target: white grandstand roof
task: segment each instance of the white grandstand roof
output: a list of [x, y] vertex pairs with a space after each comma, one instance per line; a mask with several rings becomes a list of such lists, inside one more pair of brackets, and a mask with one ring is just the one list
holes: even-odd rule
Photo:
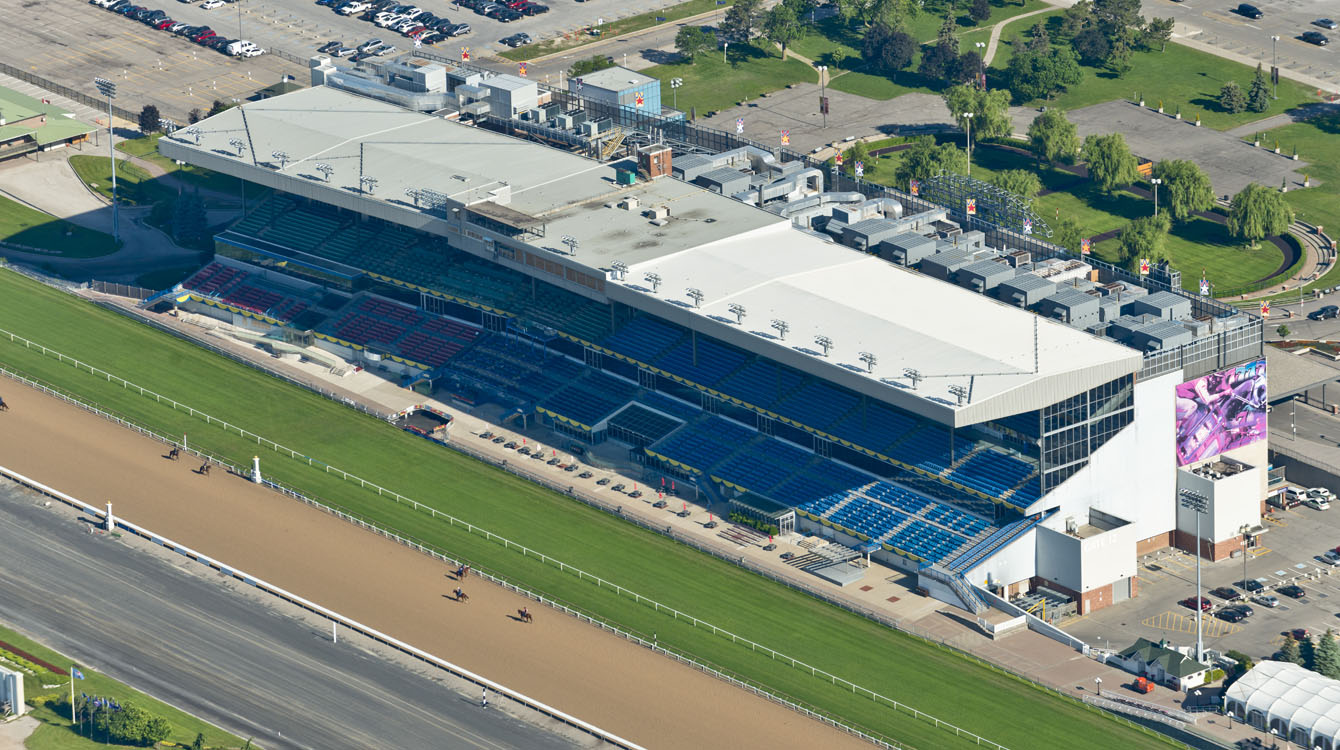
[[1263, 661], [1255, 666], [1231, 685], [1226, 692], [1226, 699], [1246, 706], [1248, 716], [1254, 711], [1260, 711], [1265, 717], [1267, 727], [1275, 718], [1284, 721], [1288, 729], [1285, 735], [1291, 735], [1294, 729], [1304, 729], [1310, 740], [1314, 741], [1321, 737], [1329, 738], [1332, 745], [1340, 742], [1340, 681], [1323, 676], [1292, 663], [1276, 661]]
[[[661, 277], [658, 296], [719, 326], [735, 329], [807, 357], [816, 366], [825, 368], [827, 377], [850, 385], [852, 378], [881, 386], [884, 399], [906, 404], [907, 399], [932, 402], [952, 412], [952, 423], [963, 425], [1039, 408], [1112, 379], [1139, 371], [1143, 360], [1140, 352], [865, 254], [781, 225], [762, 228], [669, 256], [631, 265], [623, 286], [650, 297], [649, 272]], [[684, 307], [686, 288], [698, 288], [706, 297], [701, 308]], [[827, 336], [834, 344], [826, 359], [814, 337]], [[783, 342], [770, 322], [783, 320], [790, 328]], [[868, 373], [861, 352], [869, 352], [878, 359], [873, 372]], [[905, 367], [919, 371], [921, 380], [913, 392]], [[730, 305], [742, 305], [748, 313], [739, 326]], [[968, 390], [963, 406], [949, 389], [952, 385]]]

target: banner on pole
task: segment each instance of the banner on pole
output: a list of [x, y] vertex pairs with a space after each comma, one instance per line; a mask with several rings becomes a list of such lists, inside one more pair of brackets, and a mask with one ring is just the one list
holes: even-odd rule
[[643, 93], [639, 91], [635, 95], [635, 103], [636, 107], [641, 108], [644, 106], [645, 102]]
[[864, 171], [864, 165], [863, 161], [857, 161], [854, 166], [855, 172], [856, 177], [863, 177]]
[[527, 76], [527, 63], [521, 62], [518, 67], [519, 74], [522, 78]]
[[1270, 301], [1262, 301], [1260, 305], [1260, 315], [1264, 318], [1268, 318], [1270, 313]]
[[916, 179], [909, 179], [909, 190], [912, 195], [917, 196], [919, 193], [919, 181]]
[[789, 130], [781, 130], [781, 144], [785, 146], [790, 144], [790, 135]]
[[976, 205], [975, 198], [966, 198], [966, 214], [972, 216], [976, 216]]
[[1140, 275], [1148, 275], [1150, 272], [1150, 265], [1149, 260], [1146, 258], [1141, 260], [1140, 265]]
[[1087, 255], [1091, 254], [1091, 238], [1082, 238], [1080, 241], [1080, 249], [1082, 255]]
[[1023, 221], [1023, 233], [1030, 236], [1033, 232], [1033, 226], [1031, 218], [1026, 217]]
[[736, 134], [743, 134], [744, 130], [744, 118], [737, 118], [736, 123]]

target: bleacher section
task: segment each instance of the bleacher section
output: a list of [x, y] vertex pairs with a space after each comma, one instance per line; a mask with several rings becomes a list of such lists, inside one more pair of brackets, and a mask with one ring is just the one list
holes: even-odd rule
[[755, 359], [719, 384], [717, 390], [729, 394], [760, 407], [770, 409], [780, 400], [805, 382], [804, 376], [798, 372], [789, 368], [784, 368], [762, 359]]
[[757, 433], [732, 421], [717, 416], [687, 425], [654, 444], [648, 450], [706, 474], [713, 467], [755, 437]]
[[588, 427], [594, 425], [622, 407], [632, 398], [636, 390], [636, 385], [595, 370], [588, 370], [586, 377], [577, 380], [547, 397], [539, 403], [540, 408]]
[[683, 340], [667, 353], [655, 361], [655, 367], [710, 387], [723, 379], [745, 363], [747, 355], [742, 351], [716, 343], [701, 336], [697, 341], [696, 365], [694, 361], [694, 342]]
[[970, 457], [960, 466], [950, 473], [949, 478], [964, 485], [998, 497], [1015, 486], [1034, 471], [1034, 467], [1025, 461], [991, 450], [983, 450]]
[[799, 423], [819, 429], [824, 429], [858, 405], [860, 399], [854, 394], [846, 392], [820, 382], [812, 381], [772, 410]]
[[320, 332], [361, 346], [384, 349], [388, 353], [433, 368], [446, 364], [472, 342], [480, 333], [479, 329], [458, 322], [437, 317], [374, 296], [365, 296], [352, 301], [320, 328]]
[[308, 301], [265, 284], [260, 278], [244, 270], [218, 263], [210, 263], [183, 282], [182, 287], [205, 297], [245, 310], [261, 314], [281, 322], [290, 322], [309, 308]]
[[670, 324], [648, 316], [640, 316], [633, 319], [618, 331], [601, 342], [602, 346], [645, 363], [652, 363], [683, 337], [683, 331]]
[[679, 427], [682, 422], [658, 412], [645, 408], [637, 403], [632, 403], [609, 419], [609, 429], [614, 437], [639, 448], [655, 442]]

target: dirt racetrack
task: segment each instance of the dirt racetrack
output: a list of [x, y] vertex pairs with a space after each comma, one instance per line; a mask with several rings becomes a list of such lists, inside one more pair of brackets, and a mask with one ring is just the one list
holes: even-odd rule
[[462, 605], [446, 597], [456, 586], [442, 563], [220, 470], [205, 478], [194, 473], [199, 461], [163, 459], [166, 447], [80, 409], [7, 380], [3, 396], [12, 408], [0, 414], [0, 464], [95, 505], [112, 502], [116, 515], [147, 528], [644, 746], [658, 748], [865, 748], [865, 743], [553, 610], [529, 603], [536, 622], [524, 625], [509, 617], [529, 601], [474, 577], [461, 584], [471, 599]]

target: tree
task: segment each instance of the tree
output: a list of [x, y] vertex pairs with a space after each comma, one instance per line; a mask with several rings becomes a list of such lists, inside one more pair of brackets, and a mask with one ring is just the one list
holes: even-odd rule
[[958, 39], [955, 33], [957, 29], [957, 23], [954, 16], [954, 8], [952, 3], [937, 33], [936, 46], [946, 48], [953, 56], [957, 56], [959, 51], [959, 44]]
[[198, 733], [191, 746], [191, 750], [204, 750], [205, 744], [203, 733]]
[[1286, 636], [1284, 641], [1280, 650], [1280, 660], [1286, 662], [1302, 665], [1303, 661], [1300, 652], [1298, 642], [1291, 637]]
[[958, 59], [956, 52], [944, 46], [937, 45], [923, 52], [918, 71], [922, 76], [932, 80], [943, 81], [949, 78], [949, 74], [956, 71]]
[[1293, 212], [1285, 201], [1283, 194], [1252, 182], [1233, 197], [1230, 206], [1227, 223], [1230, 235], [1248, 240], [1254, 248], [1257, 242], [1265, 237], [1283, 234], [1293, 220]]
[[183, 193], [176, 198], [172, 205], [173, 210], [171, 227], [174, 240], [179, 244], [185, 246], [197, 245], [208, 238], [208, 223], [203, 202], [198, 193]]
[[1087, 162], [1090, 177], [1104, 192], [1109, 193], [1116, 188], [1130, 184], [1138, 179], [1137, 160], [1131, 153], [1121, 133], [1104, 134], [1085, 137], [1081, 151], [1082, 158]]
[[1166, 253], [1164, 247], [1170, 223], [1166, 215], [1161, 215], [1156, 217], [1152, 216], [1134, 219], [1121, 230], [1118, 241], [1123, 262], [1132, 270], [1137, 270], [1141, 259], [1155, 260], [1164, 257]]
[[1262, 113], [1269, 109], [1270, 103], [1270, 97], [1267, 80], [1260, 63], [1258, 64], [1253, 80], [1249, 88], [1247, 96], [1247, 108], [1253, 112]]
[[1041, 189], [1041, 181], [1035, 172], [1019, 169], [1012, 169], [994, 173], [987, 181], [991, 184], [1008, 191], [1020, 197], [1026, 202], [1031, 204], [1033, 199]]
[[969, 12], [969, 17], [975, 22], [980, 23], [989, 19], [991, 12], [988, 0], [972, 0]]
[[1062, 14], [1059, 31], [1062, 38], [1073, 40], [1080, 32], [1094, 24], [1093, 7], [1091, 0], [1080, 0], [1064, 10]]
[[968, 50], [960, 55], [953, 65], [946, 78], [951, 83], [973, 83], [980, 72], [984, 74], [985, 68], [983, 60], [976, 50]]
[[763, 35], [771, 42], [780, 46], [785, 59], [787, 47], [802, 35], [802, 29], [799, 20], [793, 10], [785, 4], [779, 4], [765, 13], [763, 21]]
[[1081, 149], [1075, 124], [1069, 121], [1063, 110], [1049, 108], [1037, 116], [1029, 126], [1028, 136], [1035, 152], [1049, 163], [1072, 163]]
[[1210, 179], [1194, 162], [1183, 160], [1166, 160], [1158, 163], [1153, 169], [1153, 177], [1162, 180], [1160, 202], [1174, 220], [1180, 222], [1190, 218], [1194, 212], [1209, 210], [1214, 204], [1214, 196]]
[[1107, 56], [1103, 60], [1103, 66], [1118, 76], [1123, 75], [1130, 70], [1131, 64], [1130, 60], [1135, 41], [1135, 31], [1128, 27], [1119, 27], [1111, 32], [1108, 36], [1109, 50]]
[[1012, 128], [1012, 123], [1009, 113], [1010, 91], [1001, 89], [983, 91], [973, 86], [961, 84], [943, 91], [942, 97], [951, 114], [965, 131], [969, 129], [965, 113], [972, 113], [971, 121], [971, 137], [973, 141], [1008, 136]]
[[788, 7], [795, 15], [797, 19], [803, 22], [805, 18], [806, 14], [810, 14], [816, 9], [818, 4], [812, 0], [783, 0], [782, 4]]
[[869, 25], [883, 24], [894, 30], [905, 30], [907, 21], [916, 16], [921, 4], [915, 0], [867, 0], [862, 18]]
[[1092, 7], [1092, 13], [1096, 23], [1106, 31], [1111, 31], [1121, 28], [1138, 28], [1144, 26], [1144, 20], [1140, 15], [1141, 0], [1093, 0]]
[[1171, 37], [1174, 25], [1173, 17], [1163, 18], [1153, 18], [1148, 21], [1143, 30], [1142, 37], [1142, 43], [1151, 50], [1155, 43], [1159, 44], [1161, 52], [1166, 51], [1166, 45]]
[[1303, 664], [1307, 669], [1315, 671], [1315, 661], [1316, 655], [1315, 644], [1310, 637], [1299, 641], [1299, 653]]
[[1050, 96], [1063, 91], [1079, 82], [1082, 77], [1082, 71], [1074, 51], [1065, 45], [1047, 49], [1026, 49], [1012, 56], [1006, 70], [1011, 90], [1019, 103]]
[[1050, 225], [1054, 235], [1050, 238], [1053, 243], [1063, 247], [1077, 254], [1081, 251], [1080, 243], [1082, 232], [1080, 224], [1073, 218], [1068, 216], [1053, 220]]
[[154, 105], [150, 104], [143, 107], [138, 117], [138, 123], [139, 129], [143, 134], [147, 135], [158, 132], [162, 129], [160, 122], [161, 117], [158, 108]]
[[188, 114], [188, 124], [194, 124], [200, 122], [205, 116], [203, 112], [198, 108], [193, 108]]
[[1328, 628], [1320, 638], [1315, 650], [1315, 663], [1314, 670], [1323, 675], [1335, 679], [1340, 679], [1340, 647], [1337, 643], [1333, 629]]
[[237, 105], [227, 103], [217, 99], [213, 101], [207, 116], [213, 116], [221, 113]]
[[715, 48], [715, 40], [710, 33], [695, 25], [689, 25], [680, 29], [675, 38], [675, 48], [683, 58], [691, 62], [699, 55]]
[[1276, 330], [1277, 334], [1282, 338], [1286, 338], [1290, 335], [1291, 331], [1286, 324], [1281, 324]]
[[878, 23], [866, 31], [861, 55], [869, 64], [887, 73], [892, 73], [902, 69], [909, 65], [914, 55], [917, 45], [915, 40], [909, 35], [901, 31], [897, 31], [882, 23]]
[[606, 56], [602, 55], [594, 55], [586, 59], [579, 60], [570, 67], [568, 73], [570, 77], [578, 77], [616, 66], [613, 60]]
[[905, 189], [910, 179], [923, 179], [943, 174], [953, 174], [966, 175], [968, 163], [965, 151], [948, 143], [937, 145], [933, 138], [926, 137], [916, 141], [910, 148], [902, 152], [902, 157], [894, 169], [894, 180], [896, 185]]
[[1236, 81], [1228, 80], [1221, 89], [1219, 99], [1219, 104], [1224, 111], [1235, 114], [1245, 111], [1247, 105], [1246, 96]]
[[839, 17], [845, 25], [849, 25], [854, 21], [862, 17], [865, 11], [866, 4], [865, 0], [835, 0], [837, 13]]
[[1098, 27], [1088, 27], [1076, 33], [1072, 40], [1072, 46], [1082, 62], [1086, 65], [1095, 66], [1104, 62], [1110, 54], [1111, 46], [1105, 34]]
[[737, 0], [727, 11], [720, 25], [720, 31], [724, 36], [733, 41], [744, 42], [754, 37], [762, 16], [762, 0]]
[[849, 173], [854, 173], [855, 163], [859, 161], [864, 162], [870, 158], [870, 152], [868, 144], [864, 141], [858, 140], [853, 143], [852, 147], [845, 152], [844, 157], [845, 170]]
[[1046, 52], [1050, 49], [1051, 45], [1050, 35], [1044, 22], [1038, 22], [1031, 28], [1029, 39], [1025, 49], [1029, 51], [1040, 52]]
[[164, 740], [171, 734], [172, 726], [163, 718], [153, 715], [131, 702], [127, 702], [120, 710], [97, 712], [94, 717], [94, 728], [116, 742], [148, 747]]

